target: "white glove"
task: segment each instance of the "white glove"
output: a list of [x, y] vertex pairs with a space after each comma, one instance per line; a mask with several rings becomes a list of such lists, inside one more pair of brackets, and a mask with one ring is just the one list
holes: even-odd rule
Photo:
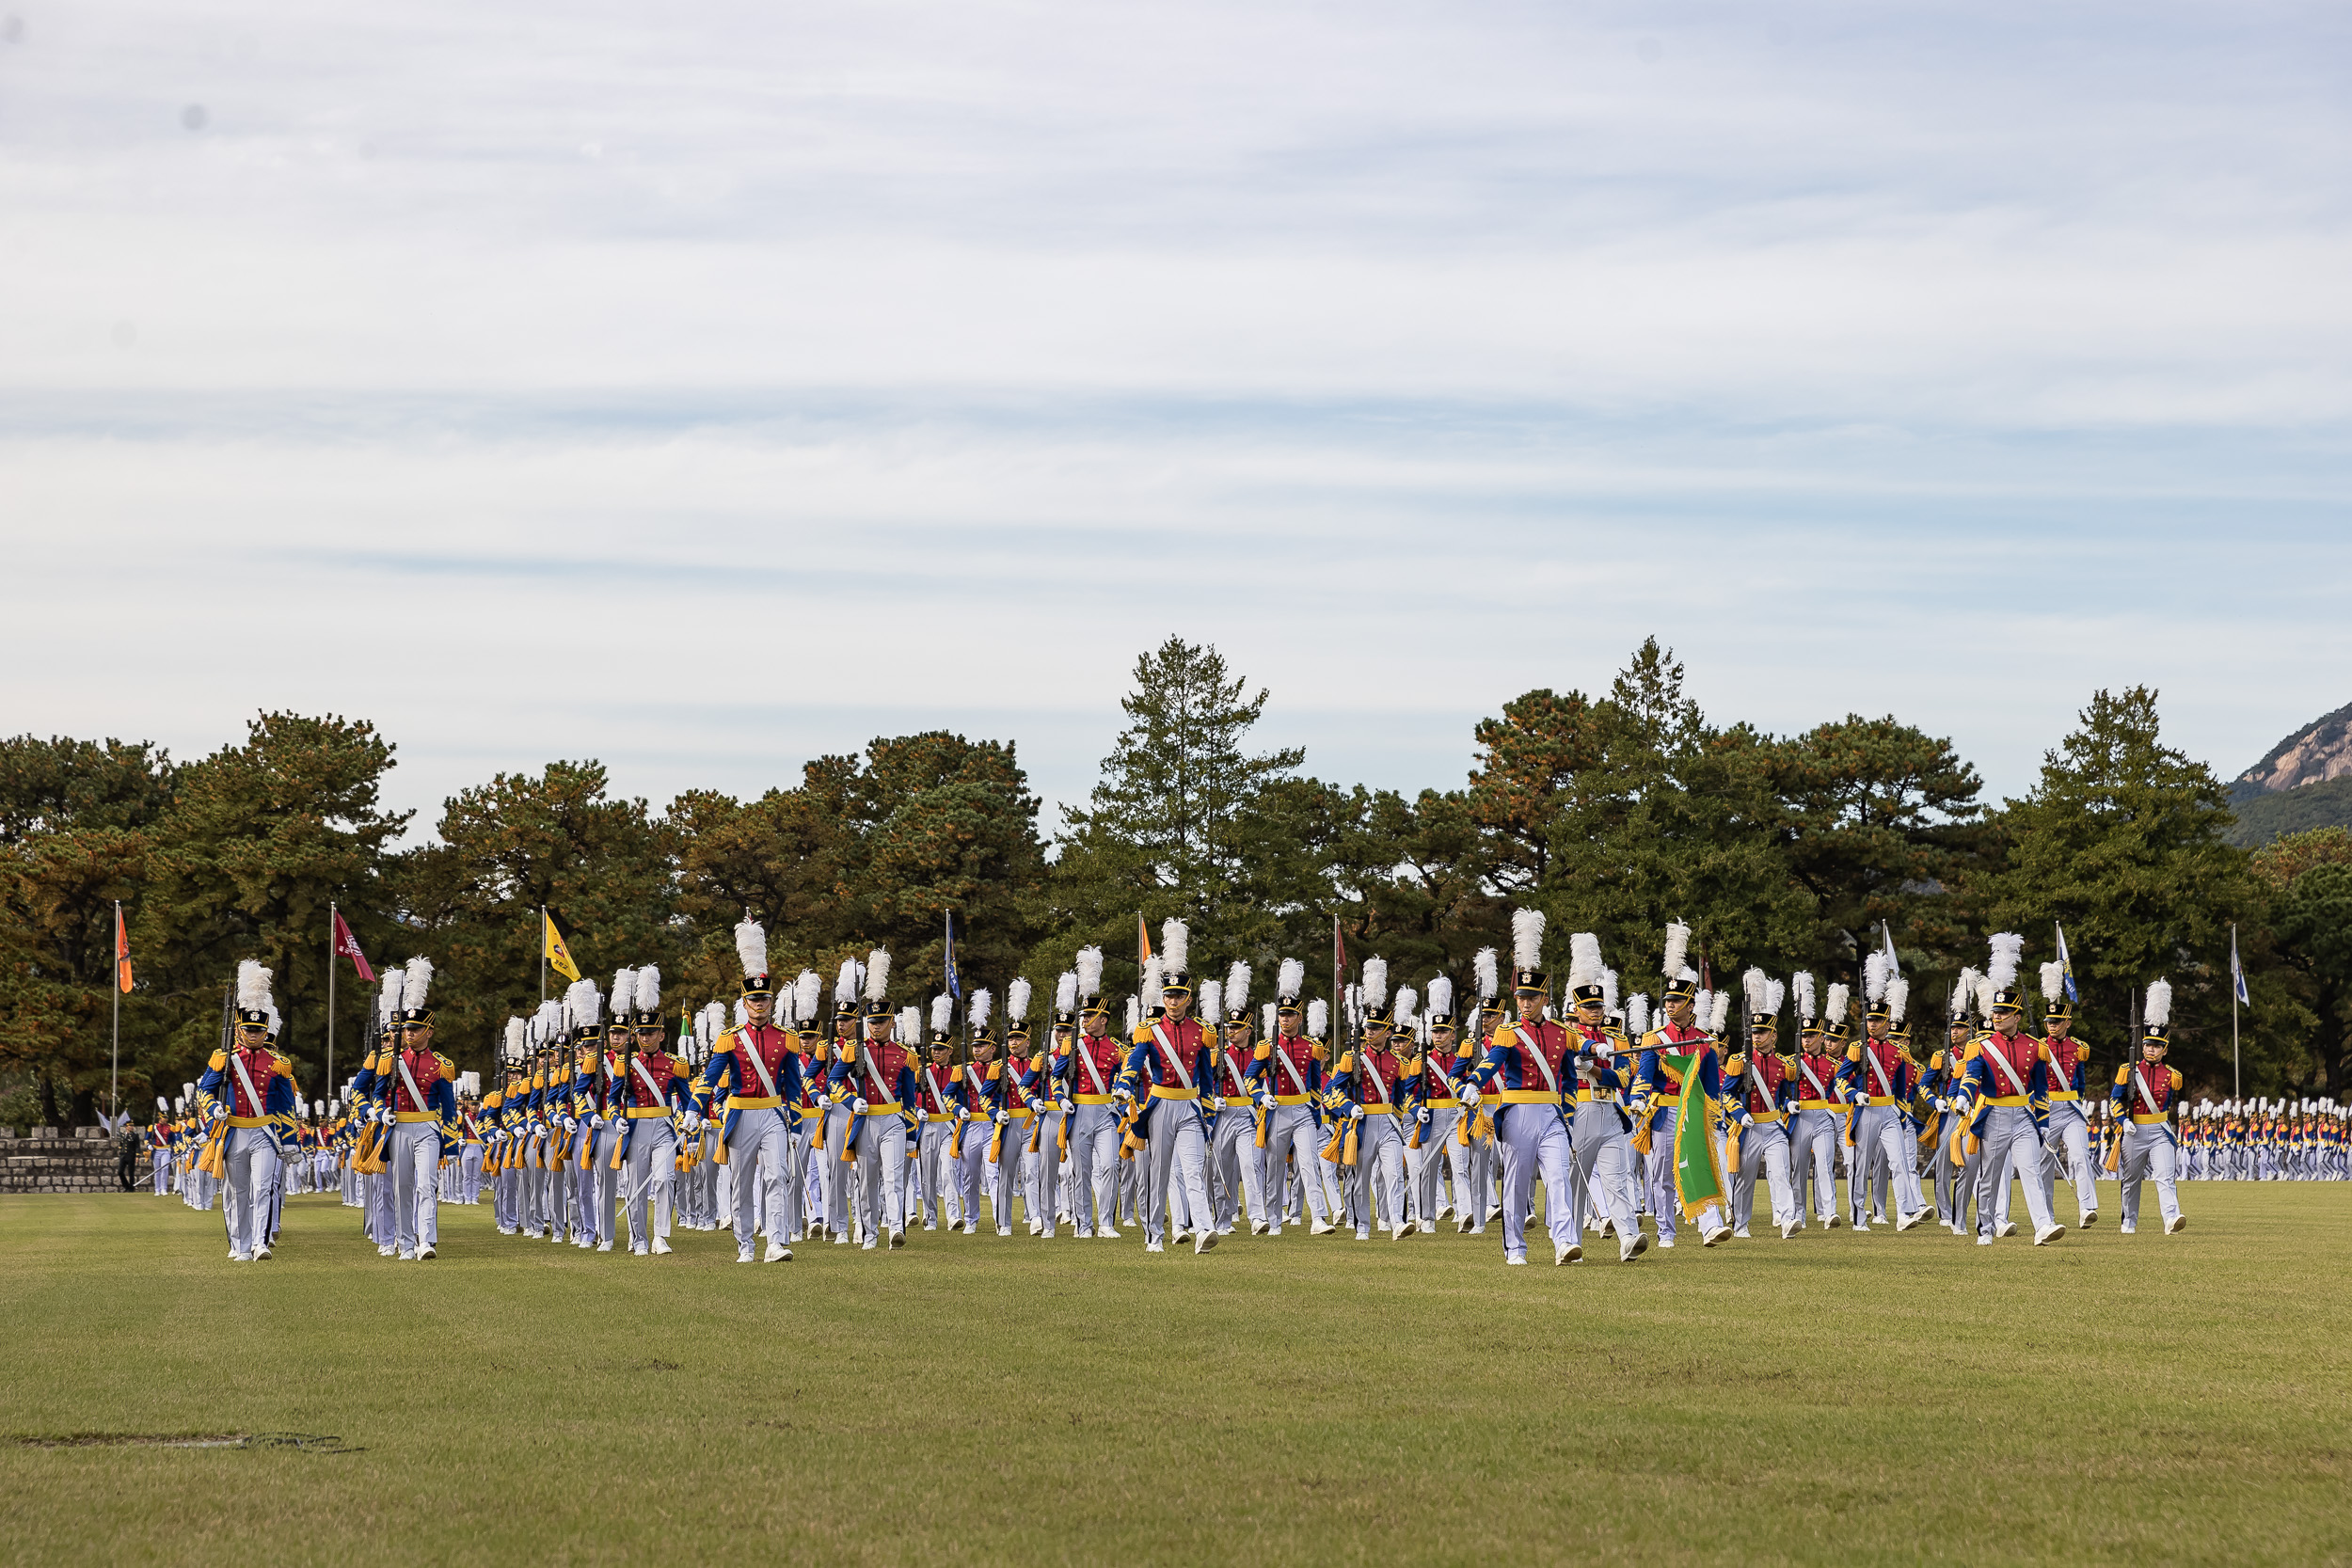
[[918, 1106], [915, 1113], [915, 1119], [919, 1125], [927, 1123], [930, 1114], [928, 1109]]
[[1123, 1085], [1115, 1085], [1111, 1092], [1114, 1100], [1123, 1102], [1132, 1102], [1134, 1098], [1133, 1091]]
[[1212, 1115], [1221, 1115], [1226, 1106], [1225, 1097], [1219, 1095], [1209, 1097], [1208, 1107]]
[[1349, 1109], [1351, 1121], [1359, 1121], [1363, 1119], [1365, 1114], [1364, 1109], [1360, 1104], [1351, 1102]]
[[1479, 1105], [1481, 1098], [1480, 1090], [1474, 1083], [1464, 1081], [1457, 1097], [1466, 1108], [1474, 1109]]
[[852, 1099], [850, 1107], [854, 1115], [865, 1115], [868, 1109], [868, 1103], [864, 1098], [860, 1097]]
[[1276, 1110], [1276, 1098], [1271, 1089], [1261, 1091], [1257, 1097], [1257, 1102], [1260, 1108], [1269, 1112]]
[[1074, 1113], [1074, 1104], [1069, 1096], [1065, 1095], [1057, 1100], [1057, 1106], [1063, 1115], [1068, 1116]]
[[993, 1119], [998, 1125], [1007, 1125], [1011, 1118], [1009, 1111], [1001, 1108], [994, 1113]]
[[1743, 1129], [1751, 1129], [1754, 1125], [1753, 1115], [1743, 1109], [1740, 1113], [1739, 1118], [1739, 1126]]
[[1430, 1107], [1422, 1106], [1416, 1110], [1416, 1119], [1421, 1125], [1425, 1126], [1429, 1125], [1433, 1118], [1433, 1113]]

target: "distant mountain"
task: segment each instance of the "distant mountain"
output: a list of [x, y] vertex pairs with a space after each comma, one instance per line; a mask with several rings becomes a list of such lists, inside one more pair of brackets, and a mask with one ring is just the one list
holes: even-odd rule
[[2258, 847], [2285, 833], [2328, 826], [2352, 827], [2352, 705], [2345, 705], [2282, 739], [2256, 765], [2240, 775], [2230, 786], [2230, 802], [2239, 820], [2228, 836], [2232, 842], [2248, 848]]

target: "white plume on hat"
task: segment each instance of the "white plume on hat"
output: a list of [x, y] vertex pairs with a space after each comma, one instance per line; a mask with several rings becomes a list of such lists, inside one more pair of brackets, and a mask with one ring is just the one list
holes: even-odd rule
[[1104, 956], [1098, 945], [1080, 948], [1074, 957], [1078, 991], [1081, 996], [1099, 996], [1102, 992]]
[[1733, 997], [1729, 991], [1719, 991], [1712, 994], [1711, 1004], [1707, 1027], [1709, 1033], [1721, 1036], [1726, 1028]]
[[1160, 971], [1163, 974], [1173, 975], [1186, 972], [1188, 968], [1188, 927], [1183, 920], [1171, 918], [1163, 923]]
[[1162, 988], [1161, 961], [1159, 956], [1155, 954], [1145, 958], [1140, 961], [1139, 977], [1140, 996], [1149, 1003], [1156, 1000], [1157, 994]]
[[982, 1032], [989, 1022], [992, 1014], [993, 998], [988, 988], [979, 988], [974, 991], [970, 1000], [968, 1011], [971, 1030], [975, 1033]]
[[703, 1042], [707, 1046], [727, 1031], [727, 1008], [723, 1003], [712, 1001], [704, 1010], [705, 1030]]
[[159, 1111], [169, 1110], [168, 1101], [166, 1097], [158, 1096], [156, 1100], [156, 1104]]
[[1200, 981], [1198, 987], [1198, 1016], [1212, 1025], [1223, 1017], [1223, 986], [1214, 978]]
[[1991, 1018], [1997, 988], [1996, 984], [1990, 974], [1978, 974], [1975, 981], [1975, 998], [1977, 1010], [1979, 1016], [1989, 1022]]
[[626, 1022], [627, 1015], [634, 1006], [635, 973], [633, 969], [625, 968], [616, 970], [607, 997], [616, 1022]]
[[529, 1046], [528, 1026], [521, 1017], [510, 1017], [505, 1025], [504, 1042], [509, 1057], [518, 1058], [527, 1053]]
[[1056, 1010], [1057, 1014], [1067, 1014], [1074, 1012], [1077, 1005], [1078, 988], [1078, 976], [1074, 971], [1061, 972], [1057, 983], [1056, 999]]
[[737, 925], [734, 930], [735, 943], [744, 976], [765, 975], [768, 972], [768, 951], [766, 931], [758, 922], [747, 919]]
[[565, 999], [576, 1026], [584, 1027], [595, 1025], [600, 1022], [601, 998], [593, 980], [582, 979], [567, 986]]
[[1317, 998], [1308, 1003], [1306, 1016], [1307, 1033], [1310, 1037], [1320, 1038], [1325, 1035], [1329, 1021], [1328, 1005], [1324, 999]]
[[378, 1001], [378, 1019], [389, 1019], [402, 1009], [406, 973], [402, 968], [395, 966], [387, 969], [383, 974]]
[[1636, 992], [1629, 999], [1626, 1015], [1628, 1032], [1633, 1039], [1639, 1040], [1649, 1033], [1651, 1006], [1649, 997], [1645, 993]]
[[540, 1003], [533, 1020], [539, 1041], [544, 1044], [552, 1043], [560, 1039], [563, 1030], [561, 1004], [552, 1000]]
[[1477, 990], [1477, 1000], [1482, 1003], [1493, 1000], [1499, 992], [1498, 951], [1491, 946], [1479, 949], [1473, 959], [1473, 976]]
[[[930, 1022], [933, 1035], [944, 1035], [947, 1033], [951, 1022], [953, 1004], [953, 997], [944, 992], [935, 996], [930, 1006]], [[977, 1019], [975, 1022], [975, 1033], [977, 1028]]]
[[1963, 1021], [1974, 1004], [1980, 976], [1972, 967], [1963, 967], [1955, 983], [1949, 1001], [1948, 1015], [1952, 1022]]
[[1613, 1014], [1617, 1010], [1619, 976], [1615, 971], [1604, 967], [1600, 975], [1600, 983], [1603, 990], [1602, 1003], [1605, 1014]]
[[1844, 1022], [1848, 1020], [1851, 999], [1851, 988], [1842, 982], [1832, 982], [1827, 989], [1827, 1008], [1824, 1016], [1831, 1023]]
[[273, 972], [252, 959], [242, 959], [237, 966], [236, 980], [237, 1006], [242, 1010], [261, 1010], [270, 1006]]
[[1415, 988], [1406, 985], [1397, 990], [1395, 1002], [1395, 1015], [1400, 1025], [1406, 1022], [1407, 1015], [1417, 1014], [1421, 997]]
[[2004, 932], [1994, 934], [1990, 939], [1991, 958], [1987, 975], [1995, 990], [2010, 988], [2016, 984], [2025, 939], [2017, 933]]
[[1866, 956], [1864, 964], [1865, 994], [1867, 1001], [1874, 1004], [1884, 1000], [1890, 966], [1886, 956], [1883, 950], [1874, 950]]
[[808, 1023], [817, 1022], [822, 992], [822, 976], [812, 969], [804, 969], [798, 977], [795, 986], [795, 1009], [800, 1022]]
[[1262, 1032], [1266, 1038], [1272, 1038], [1277, 1031], [1278, 1024], [1277, 1005], [1270, 1001], [1263, 1005], [1262, 1013]]
[[1300, 996], [1304, 984], [1304, 962], [1295, 958], [1283, 958], [1279, 964], [1278, 974], [1278, 997], [1294, 999]]
[[403, 997], [403, 1007], [412, 1010], [423, 1007], [435, 974], [434, 965], [428, 958], [421, 955], [410, 958], [405, 965], [405, 974]]
[[2041, 991], [2045, 1001], [2058, 999], [2063, 995], [2065, 965], [2053, 959], [2040, 964]]
[[1787, 988], [1785, 983], [1777, 979], [1772, 979], [1768, 984], [1766, 1011], [1777, 1018], [1786, 999]]
[[1449, 976], [1438, 974], [1428, 982], [1428, 1010], [1433, 1015], [1454, 1015], [1454, 986]]
[[841, 964], [836, 978], [833, 996], [835, 1011], [847, 1010], [856, 1002], [858, 993], [858, 967], [854, 959], [844, 959]]
[[1138, 1001], [1134, 995], [1129, 995], [1125, 1002], [1125, 1019], [1127, 1035], [1132, 1038], [1140, 1026], [1141, 1015]]
[[1367, 1008], [1375, 1008], [1385, 1005], [1389, 996], [1389, 983], [1388, 965], [1383, 958], [1375, 957], [1364, 960], [1362, 974], [1362, 1006]]
[[1017, 977], [1009, 983], [1007, 1003], [1007, 1016], [1011, 1024], [1020, 1025], [1025, 1022], [1033, 993], [1032, 985], [1024, 977]]
[[2161, 978], [2151, 983], [2147, 990], [2143, 1018], [2144, 1028], [2158, 1029], [2169, 1025], [2172, 1003], [2173, 991], [2169, 980]]
[[1767, 1012], [1770, 982], [1764, 971], [1756, 967], [1751, 967], [1742, 974], [1741, 981], [1745, 1006], [1751, 1014]]
[[1908, 978], [1898, 974], [1890, 977], [1887, 986], [1886, 998], [1891, 1022], [1899, 1025], [1905, 1021], [1911, 984]]
[[636, 972], [634, 983], [634, 1006], [639, 1013], [655, 1013], [660, 1009], [661, 1002], [661, 975], [657, 965], [645, 965]]
[[1796, 998], [1796, 1007], [1800, 1019], [1820, 1017], [1816, 1006], [1816, 980], [1810, 972], [1800, 971], [1793, 975], [1791, 981]]
[[1669, 979], [1683, 978], [1687, 955], [1692, 930], [1685, 923], [1671, 920], [1666, 927], [1661, 973]]
[[902, 1007], [896, 1016], [895, 1022], [897, 1037], [903, 1042], [914, 1043], [918, 1039], [921, 1032], [921, 1009], [916, 1006], [911, 1004]]
[[1512, 916], [1512, 927], [1515, 967], [1521, 970], [1534, 969], [1540, 966], [1543, 939], [1547, 918], [1541, 910], [1522, 909], [1515, 911]]
[[885, 1000], [892, 958], [887, 948], [876, 947], [869, 955], [865, 974], [865, 998], [869, 1003], [879, 1003]]
[[1570, 958], [1566, 983], [1571, 989], [1598, 984], [1604, 965], [1600, 945], [1596, 933], [1587, 931], [1575, 933], [1570, 938]]
[[1229, 969], [1223, 990], [1224, 1008], [1228, 1013], [1245, 1011], [1248, 1006], [1252, 974], [1251, 967], [1247, 961], [1235, 960]]

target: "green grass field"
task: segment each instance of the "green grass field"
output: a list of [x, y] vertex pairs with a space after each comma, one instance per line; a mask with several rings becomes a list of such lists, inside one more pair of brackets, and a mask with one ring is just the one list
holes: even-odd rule
[[[1120, 1243], [915, 1235], [902, 1255], [809, 1245], [791, 1265], [738, 1267], [728, 1236], [684, 1233], [672, 1259], [608, 1257], [495, 1235], [487, 1209], [444, 1209], [442, 1258], [412, 1266], [380, 1260], [333, 1198], [294, 1199], [276, 1260], [230, 1266], [218, 1217], [150, 1196], [0, 1198], [0, 1302], [13, 1344], [0, 1370], [0, 1550], [18, 1562], [646, 1561], [1520, 1563], [1566, 1560], [2317, 1561], [2352, 1558], [2352, 1184], [2186, 1185], [2187, 1232], [2120, 1237], [2109, 1186], [2101, 1227], [2039, 1251], [2021, 1240], [1980, 1249], [1939, 1230], [1761, 1240], [1612, 1263], [1504, 1269], [1495, 1238], [1234, 1240], [1202, 1259]], [[336, 1435], [346, 1451], [51, 1443], [60, 1437], [277, 1433]]]

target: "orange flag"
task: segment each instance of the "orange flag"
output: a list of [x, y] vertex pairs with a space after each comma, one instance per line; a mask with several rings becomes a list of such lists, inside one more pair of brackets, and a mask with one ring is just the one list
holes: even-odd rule
[[115, 952], [117, 967], [117, 982], [120, 991], [127, 994], [134, 989], [134, 976], [127, 941], [127, 933], [122, 917], [119, 902], [115, 905]]

